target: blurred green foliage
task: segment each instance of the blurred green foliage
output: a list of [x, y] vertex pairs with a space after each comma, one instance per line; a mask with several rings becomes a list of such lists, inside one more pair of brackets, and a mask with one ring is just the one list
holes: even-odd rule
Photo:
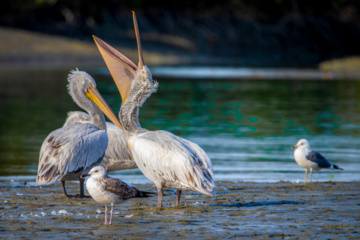
[[[134, 47], [132, 39], [133, 27], [131, 20], [131, 10], [136, 11], [142, 33], [142, 41], [148, 48], [157, 51], [193, 56], [197, 54], [201, 58], [194, 60], [198, 64], [225, 64], [219, 57], [233, 57], [231, 64], [255, 66], [271, 66], [312, 67], [317, 66], [319, 62], [335, 58], [359, 55], [360, 51], [360, 0], [221, 0], [194, 1], [190, 0], [173, 0], [165, 2], [161, 0], [108, 0], [96, 1], [74, 0], [2, 0], [0, 11], [0, 26], [10, 27], [92, 41], [90, 35], [100, 35], [110, 44], [114, 42], [119, 43], [124, 47]], [[209, 56], [213, 56], [213, 60], [207, 61]]]

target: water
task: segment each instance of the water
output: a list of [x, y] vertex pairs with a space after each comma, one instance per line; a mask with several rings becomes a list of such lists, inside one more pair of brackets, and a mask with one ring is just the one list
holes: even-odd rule
[[[283, 80], [258, 80], [195, 79], [163, 79], [158, 80], [160, 84], [159, 90], [149, 98], [140, 110], [140, 121], [143, 127], [153, 130], [161, 129], [166, 130], [199, 144], [208, 154], [213, 163], [216, 180], [270, 182], [282, 180], [295, 182], [304, 180], [304, 170], [294, 162], [291, 147], [301, 138], [308, 138], [313, 149], [320, 152], [331, 161], [342, 167], [344, 171], [322, 170], [313, 174], [313, 181], [360, 181], [360, 82], [347, 80], [319, 81]], [[62, 126], [68, 111], [79, 110], [68, 94], [66, 89], [68, 69], [55, 71], [1, 71], [0, 88], [0, 108], [0, 181], [35, 184], [39, 152], [42, 142], [50, 132]], [[99, 90], [112, 108], [117, 113], [121, 99], [114, 84], [108, 76], [94, 74]], [[150, 183], [138, 169], [110, 173], [130, 183]]]

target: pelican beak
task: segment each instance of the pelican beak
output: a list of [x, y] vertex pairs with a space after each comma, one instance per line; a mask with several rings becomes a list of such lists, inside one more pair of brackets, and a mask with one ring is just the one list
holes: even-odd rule
[[93, 36], [95, 42], [109, 70], [113, 79], [115, 82], [122, 98], [122, 104], [126, 101], [131, 89], [132, 79], [134, 78], [137, 67], [134, 63], [125, 56], [119, 52], [114, 48], [97, 37]]
[[138, 48], [139, 60], [138, 67], [130, 60], [125, 56], [119, 52], [114, 48], [97, 37], [93, 36], [95, 42], [114, 80], [121, 95], [122, 99], [122, 105], [126, 100], [130, 93], [132, 81], [133, 80], [138, 69], [142, 70], [143, 66], [145, 65], [142, 50], [139, 31], [137, 22], [134, 10], [133, 13], [133, 19], [136, 37]]
[[122, 126], [116, 117], [111, 109], [102, 97], [93, 84], [92, 83], [85, 93], [86, 97], [88, 98], [96, 104], [100, 109], [110, 120], [112, 122], [116, 125], [122, 129], [124, 128]]
[[130, 60], [114, 48], [99, 38], [95, 36], [93, 36], [95, 42], [111, 74], [112, 78], [113, 78], [120, 93], [123, 105], [130, 93], [132, 81], [135, 76], [135, 72], [139, 69], [141, 70], [145, 64], [141, 46], [139, 28], [136, 19], [135, 13], [133, 10], [133, 17], [136, 39], [137, 44], [138, 48], [139, 58], [139, 62], [138, 67]]
[[132, 11], [133, 15], [133, 19], [135, 32], [137, 42], [139, 58], [138, 68], [141, 69], [142, 69], [145, 64], [144, 61], [142, 50], [140, 38], [140, 35], [137, 22], [136, 16], [134, 11]]

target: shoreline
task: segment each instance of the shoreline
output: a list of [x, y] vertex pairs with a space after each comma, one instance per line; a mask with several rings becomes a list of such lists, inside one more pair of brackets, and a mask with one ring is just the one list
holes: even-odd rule
[[[354, 239], [360, 237], [360, 206], [358, 200], [360, 189], [359, 182], [316, 182], [311, 184], [280, 182], [275, 183], [227, 182], [216, 182], [216, 194], [213, 198], [185, 190], [179, 207], [173, 207], [175, 200], [176, 192], [169, 190], [165, 191], [163, 208], [156, 208], [157, 198], [156, 191], [153, 185], [149, 184], [135, 185], [138, 189], [155, 193], [151, 198], [132, 199], [120, 204], [114, 204], [113, 225], [107, 226], [103, 225], [104, 215], [104, 207], [91, 199], [67, 199], [63, 195], [60, 183], [39, 187], [10, 187], [0, 183], [0, 200], [2, 204], [0, 208], [0, 238], [13, 237], [18, 238], [31, 236], [36, 239], [55, 238], [69, 239], [74, 237], [91, 239], [106, 238], [116, 238], [149, 239], [153, 238], [200, 239], [273, 238], [277, 239], [290, 238], [340, 238]], [[69, 182], [68, 186], [70, 194], [76, 192], [78, 188], [78, 183]]]
[[[91, 42], [77, 40], [64, 37], [27, 31], [25, 30], [0, 27], [0, 70], [9, 72], [14, 71], [44, 71], [59, 70], [67, 68], [88, 68], [101, 73], [105, 67], [103, 60], [96, 47], [96, 45]], [[154, 77], [163, 78], [183, 78], [196, 79], [200, 78], [219, 79], [283, 79], [318, 80], [347, 79], [360, 79], [360, 73], [352, 72], [332, 72], [327, 68], [323, 71], [319, 69], [267, 68], [239, 66], [235, 67], [231, 64], [237, 58], [219, 58], [200, 56], [184, 56], [156, 51], [148, 51], [144, 50], [144, 56], [147, 64], [152, 70]], [[116, 46], [114, 47], [134, 62], [137, 62], [138, 54], [136, 49], [127, 48]]]

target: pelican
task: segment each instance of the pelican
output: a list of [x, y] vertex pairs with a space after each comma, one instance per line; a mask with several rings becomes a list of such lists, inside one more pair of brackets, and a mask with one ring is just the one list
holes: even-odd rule
[[292, 148], [296, 149], [294, 151], [294, 158], [297, 164], [302, 167], [305, 168], [305, 178], [304, 183], [308, 182], [307, 181], [308, 169], [310, 170], [310, 183], [312, 179], [312, 171], [315, 170], [320, 170], [324, 168], [327, 168], [343, 170], [343, 169], [334, 164], [333, 164], [324, 157], [319, 153], [312, 150], [311, 150], [309, 142], [305, 139], [300, 139], [297, 143], [297, 144], [292, 146]]
[[[105, 225], [112, 223], [113, 209], [114, 203], [121, 203], [130, 198], [148, 197], [148, 193], [139, 190], [127, 184], [119, 179], [109, 177], [104, 167], [100, 166], [96, 166], [90, 170], [88, 174], [83, 174], [82, 176], [83, 178], [89, 176], [89, 177], [86, 183], [86, 187], [88, 191], [91, 196], [96, 202], [101, 203], [105, 205]], [[108, 213], [107, 205], [111, 204], [111, 214], [109, 222], [107, 220], [107, 211]]]
[[80, 197], [84, 197], [84, 179], [80, 178], [83, 173], [100, 164], [105, 152], [108, 142], [104, 113], [112, 121], [120, 127], [122, 127], [114, 114], [104, 100], [96, 88], [96, 84], [93, 78], [85, 72], [76, 70], [70, 73], [68, 77], [68, 85], [69, 93], [77, 105], [87, 111], [91, 117], [90, 123], [74, 123], [51, 132], [44, 141], [41, 147], [38, 169], [37, 182], [39, 185], [48, 184], [60, 180], [62, 184], [64, 194], [68, 197], [74, 197], [67, 194], [64, 181], [75, 180], [80, 180]]
[[[102, 161], [100, 165], [104, 167], [107, 172], [111, 172], [121, 170], [138, 168], [132, 156], [127, 144], [125, 133], [116, 125], [110, 122], [106, 122], [107, 133], [108, 137], [108, 145], [106, 149], [105, 154]], [[63, 126], [64, 127], [77, 122], [84, 123], [91, 121], [91, 117], [87, 113], [79, 111], [72, 111], [68, 113], [68, 116]]]
[[189, 190], [212, 196], [213, 190], [215, 186], [213, 179], [213, 171], [211, 161], [204, 151], [196, 144], [166, 131], [152, 131], [142, 128], [138, 120], [139, 108], [151, 94], [157, 90], [158, 83], [152, 79], [152, 75], [149, 69], [144, 62], [137, 23], [135, 14], [133, 11], [133, 18], [138, 48], [139, 59], [138, 67], [126, 57], [109, 45], [100, 39], [94, 36], [94, 40], [118, 88], [122, 98], [122, 104], [119, 114], [119, 118], [124, 130], [129, 148], [138, 167], [145, 176], [156, 185], [158, 194], [158, 206], [162, 208], [163, 188], [177, 189], [175, 206], [179, 206], [182, 190]]

